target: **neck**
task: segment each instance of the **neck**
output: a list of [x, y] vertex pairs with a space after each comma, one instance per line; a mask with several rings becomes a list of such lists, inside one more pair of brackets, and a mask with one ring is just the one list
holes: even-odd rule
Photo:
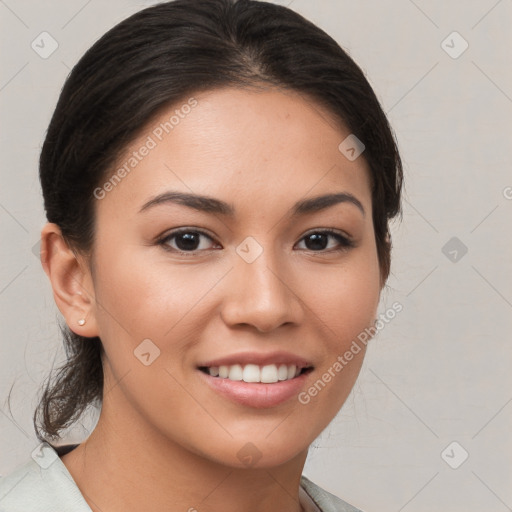
[[281, 465], [269, 468], [248, 468], [231, 467], [218, 463], [192, 451], [154, 432], [148, 435], [140, 417], [136, 414], [127, 421], [121, 421], [117, 414], [113, 422], [108, 403], [104, 403], [98, 424], [88, 439], [62, 458], [93, 512], [127, 512], [145, 510], [156, 512], [172, 511], [195, 512], [205, 510], [260, 512], [271, 510], [279, 510], [285, 512], [300, 512], [299, 493], [300, 479], [306, 458], [307, 450]]

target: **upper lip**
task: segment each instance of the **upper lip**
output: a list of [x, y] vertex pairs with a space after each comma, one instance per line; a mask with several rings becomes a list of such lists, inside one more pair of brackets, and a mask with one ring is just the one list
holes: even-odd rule
[[263, 366], [273, 364], [278, 365], [282, 364], [291, 365], [295, 365], [300, 368], [304, 368], [312, 366], [310, 362], [304, 358], [294, 354], [280, 351], [280, 352], [263, 353], [251, 352], [244, 352], [221, 357], [203, 362], [198, 365], [198, 367], [207, 367], [230, 366], [235, 364], [239, 364], [243, 365], [248, 364], [254, 364], [259, 366]]

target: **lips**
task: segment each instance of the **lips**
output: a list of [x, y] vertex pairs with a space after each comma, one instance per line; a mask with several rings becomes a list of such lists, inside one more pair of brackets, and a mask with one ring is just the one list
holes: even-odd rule
[[301, 391], [307, 376], [314, 368], [306, 359], [289, 353], [278, 352], [268, 354], [252, 353], [234, 354], [230, 356], [200, 363], [197, 367], [207, 384], [214, 390], [230, 400], [243, 405], [258, 408], [266, 408], [276, 406], [290, 399]]

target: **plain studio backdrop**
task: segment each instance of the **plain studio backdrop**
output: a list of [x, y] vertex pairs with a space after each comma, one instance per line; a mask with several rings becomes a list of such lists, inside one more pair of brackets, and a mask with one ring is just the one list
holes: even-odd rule
[[[511, 146], [512, 112], [512, 1], [508, 0], [387, 0], [383, 1], [282, 0], [287, 5], [315, 23], [337, 40], [364, 70], [394, 128], [405, 167], [404, 222], [393, 224], [392, 274], [383, 293], [379, 311], [382, 315], [397, 300], [403, 307], [370, 344], [360, 376], [342, 411], [312, 447], [304, 472], [313, 481], [367, 512], [430, 511], [466, 512], [511, 510], [512, 504], [512, 379], [511, 374], [512, 252], [511, 229], [512, 195]], [[39, 388], [53, 365], [63, 361], [64, 353], [56, 321], [58, 312], [37, 255], [40, 230], [45, 221], [37, 171], [40, 148], [63, 82], [73, 65], [90, 45], [116, 23], [152, 2], [76, 0], [1, 0], [1, 42], [0, 113], [2, 117], [0, 212], [1, 237], [0, 282], [1, 339], [0, 358], [0, 474], [5, 475], [26, 460], [38, 444], [31, 422]], [[95, 426], [94, 410], [82, 420], [85, 429]], [[67, 440], [81, 441], [86, 430], [75, 429]], [[12, 419], [5, 401], [12, 385]]]

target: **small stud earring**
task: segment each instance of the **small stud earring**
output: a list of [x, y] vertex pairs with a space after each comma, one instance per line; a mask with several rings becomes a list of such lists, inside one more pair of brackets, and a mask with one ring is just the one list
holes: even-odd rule
[[82, 326], [86, 323], [86, 320], [84, 319], [79, 319], [78, 322], [79, 325]]

